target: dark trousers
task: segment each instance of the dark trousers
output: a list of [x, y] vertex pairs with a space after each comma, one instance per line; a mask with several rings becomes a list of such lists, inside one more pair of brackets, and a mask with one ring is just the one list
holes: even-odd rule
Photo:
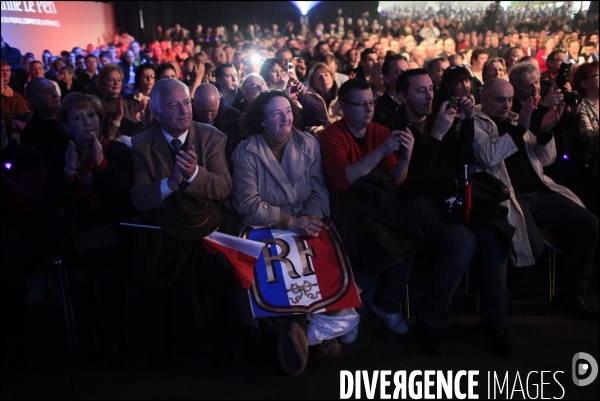
[[[117, 319], [121, 316], [124, 305], [124, 297], [125, 279], [129, 268], [127, 255], [118, 244], [109, 247], [83, 252], [65, 252], [63, 258], [69, 274], [69, 290], [75, 313], [86, 316], [94, 315], [99, 309], [111, 319]], [[101, 298], [99, 303], [96, 296], [96, 285]]]
[[418, 224], [424, 235], [424, 239], [434, 247], [439, 254], [432, 267], [418, 317], [421, 322], [434, 327], [440, 327], [450, 313], [452, 298], [454, 293], [461, 281], [475, 253], [476, 243], [474, 234], [465, 226], [458, 222], [451, 222], [443, 216], [433, 197], [416, 197], [402, 204]]
[[379, 274], [375, 274], [363, 267], [354, 270], [354, 274], [356, 283], [362, 291], [360, 295], [362, 306], [356, 310], [362, 317], [366, 315], [370, 309], [372, 303], [385, 312], [390, 313], [397, 313], [400, 309], [400, 302], [406, 290], [415, 256], [415, 252], [413, 250], [404, 261], [389, 268]]
[[230, 341], [229, 334], [229, 319], [231, 312], [228, 304], [234, 302], [233, 287], [233, 277], [228, 265], [217, 258], [206, 255], [192, 258], [182, 270], [180, 274], [170, 285], [162, 289], [150, 288], [150, 294], [152, 306], [152, 330], [155, 338], [175, 338], [180, 346], [198, 351], [206, 351], [214, 349], [220, 344], [228, 345]]
[[480, 310], [482, 323], [490, 327], [500, 327], [506, 325], [508, 313], [507, 304], [508, 300], [507, 275], [507, 260], [510, 243], [497, 228], [480, 228], [475, 231], [477, 246], [474, 261], [474, 266], [477, 270], [479, 280], [480, 298]]
[[542, 254], [545, 246], [542, 235], [538, 227], [548, 230], [560, 240], [560, 247], [564, 254], [563, 262], [557, 271], [556, 284], [556, 293], [562, 295], [570, 297], [582, 297], [586, 294], [590, 280], [599, 228], [597, 217], [589, 211], [563, 196], [546, 188], [542, 188], [534, 192], [517, 194], [517, 199], [523, 211], [529, 239], [533, 252], [536, 257]]

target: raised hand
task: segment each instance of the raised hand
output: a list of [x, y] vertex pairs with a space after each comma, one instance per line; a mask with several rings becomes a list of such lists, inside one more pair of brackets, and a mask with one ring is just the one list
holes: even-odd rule
[[541, 105], [545, 106], [546, 107], [551, 108], [554, 106], [558, 106], [563, 103], [564, 103], [564, 95], [560, 92], [562, 92], [560, 88], [555, 88], [545, 96], [542, 100]]
[[519, 112], [518, 124], [522, 126], [526, 129], [529, 129], [530, 125], [531, 118], [534, 108], [533, 101], [533, 97], [529, 97], [523, 104], [520, 113]]
[[116, 107], [116, 113], [114, 119], [116, 123], [120, 124], [122, 119], [124, 115], [124, 112], [123, 99], [119, 96], [117, 100]]
[[563, 113], [565, 108], [565, 104], [557, 106], [553, 106], [546, 114], [543, 118], [541, 124], [541, 131], [544, 132], [550, 131], [554, 126], [554, 125], [558, 123]]
[[442, 140], [444, 136], [448, 131], [452, 125], [457, 115], [456, 111], [452, 108], [448, 108], [449, 101], [447, 101], [442, 103], [434, 126], [431, 135], [438, 140]]
[[401, 143], [400, 135], [400, 131], [396, 130], [390, 133], [390, 134], [382, 144], [378, 148], [380, 151], [381, 158], [385, 157], [395, 152], [400, 149]]
[[134, 113], [136, 113], [136, 114], [146, 109], [146, 108], [148, 104], [148, 100], [145, 96], [139, 103], [138, 102], [134, 108]]
[[76, 145], [71, 139], [68, 144], [67, 149], [65, 153], [65, 168], [66, 172], [71, 174], [75, 173], [77, 168], [78, 162], [78, 156], [76, 150]]
[[103, 161], [104, 157], [102, 149], [102, 145], [99, 140], [97, 136], [94, 134], [90, 134], [92, 138], [93, 143], [92, 144], [92, 156], [94, 163], [94, 164], [97, 168], [101, 163]]
[[188, 152], [181, 150], [176, 156], [176, 164], [181, 168], [183, 173], [183, 177], [187, 180], [193, 176], [196, 170], [197, 164], [197, 155], [195, 151], [195, 146], [191, 145], [190, 149]]
[[473, 118], [474, 114], [474, 110], [475, 106], [473, 101], [469, 98], [465, 96], [460, 99], [461, 109], [461, 111], [459, 117], [458, 117], [460, 121], [467, 119]]
[[400, 140], [400, 145], [401, 157], [405, 159], [410, 159], [413, 150], [414, 142], [414, 138], [410, 130], [407, 128], [403, 131], [398, 131], [398, 137]]

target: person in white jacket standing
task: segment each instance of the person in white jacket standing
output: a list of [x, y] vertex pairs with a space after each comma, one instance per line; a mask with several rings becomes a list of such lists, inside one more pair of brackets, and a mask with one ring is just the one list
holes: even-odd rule
[[506, 80], [495, 78], [485, 83], [481, 93], [481, 109], [475, 109], [474, 162], [471, 166], [471, 171], [484, 171], [500, 179], [510, 190], [510, 199], [506, 201], [509, 223], [515, 227], [516, 231], [512, 241], [516, 252], [509, 256], [509, 264], [515, 267], [532, 266], [545, 249], [540, 227], [559, 237], [564, 254], [564, 262], [561, 269], [557, 272], [556, 293], [552, 301], [552, 308], [565, 310], [584, 320], [598, 321], [598, 312], [583, 305], [582, 298], [586, 293], [589, 285], [596, 243], [598, 236], [598, 218], [585, 209], [582, 202], [568, 189], [559, 185], [543, 174], [543, 167], [553, 163], [556, 157], [555, 143], [551, 129], [558, 122], [565, 105], [553, 106], [543, 119], [539, 129], [530, 130], [530, 120], [533, 109], [533, 99], [527, 100], [519, 115], [511, 111], [515, 88]]

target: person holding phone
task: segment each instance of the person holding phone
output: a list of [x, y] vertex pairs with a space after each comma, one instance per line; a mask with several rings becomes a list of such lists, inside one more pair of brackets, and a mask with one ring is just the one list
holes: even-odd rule
[[259, 73], [263, 78], [270, 89], [286, 89], [288, 83], [290, 79], [290, 74], [282, 68], [280, 59], [275, 58], [268, 58], [262, 63], [261, 68]]
[[[464, 85], [468, 82], [467, 75], [457, 75], [457, 86], [465, 95], [460, 114], [454, 109], [448, 108], [449, 100], [442, 102], [438, 108], [434, 108], [433, 84], [425, 69], [411, 69], [400, 74], [396, 82], [396, 91], [403, 104], [392, 118], [383, 124], [391, 130], [404, 130], [409, 129], [414, 138], [414, 143], [407, 177], [402, 186], [396, 189], [396, 196], [423, 232], [424, 240], [438, 251], [438, 255], [433, 265], [417, 319], [417, 341], [426, 352], [434, 354], [442, 353], [441, 327], [450, 313], [452, 297], [475, 254], [476, 242], [474, 234], [460, 222], [447, 219], [444, 215], [434, 196], [441, 177], [450, 170], [447, 161], [449, 155], [453, 154], [450, 130], [456, 118], [461, 120], [460, 136], [473, 135], [472, 103], [467, 103], [466, 95], [470, 86]], [[445, 73], [456, 70], [449, 67]], [[432, 110], [438, 110], [437, 116]]]

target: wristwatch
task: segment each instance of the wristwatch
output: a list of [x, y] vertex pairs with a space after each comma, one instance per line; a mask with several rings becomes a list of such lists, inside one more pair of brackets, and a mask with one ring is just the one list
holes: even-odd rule
[[119, 126], [120, 128], [120, 123], [117, 122], [113, 120], [110, 120], [111, 125], [118, 128]]

